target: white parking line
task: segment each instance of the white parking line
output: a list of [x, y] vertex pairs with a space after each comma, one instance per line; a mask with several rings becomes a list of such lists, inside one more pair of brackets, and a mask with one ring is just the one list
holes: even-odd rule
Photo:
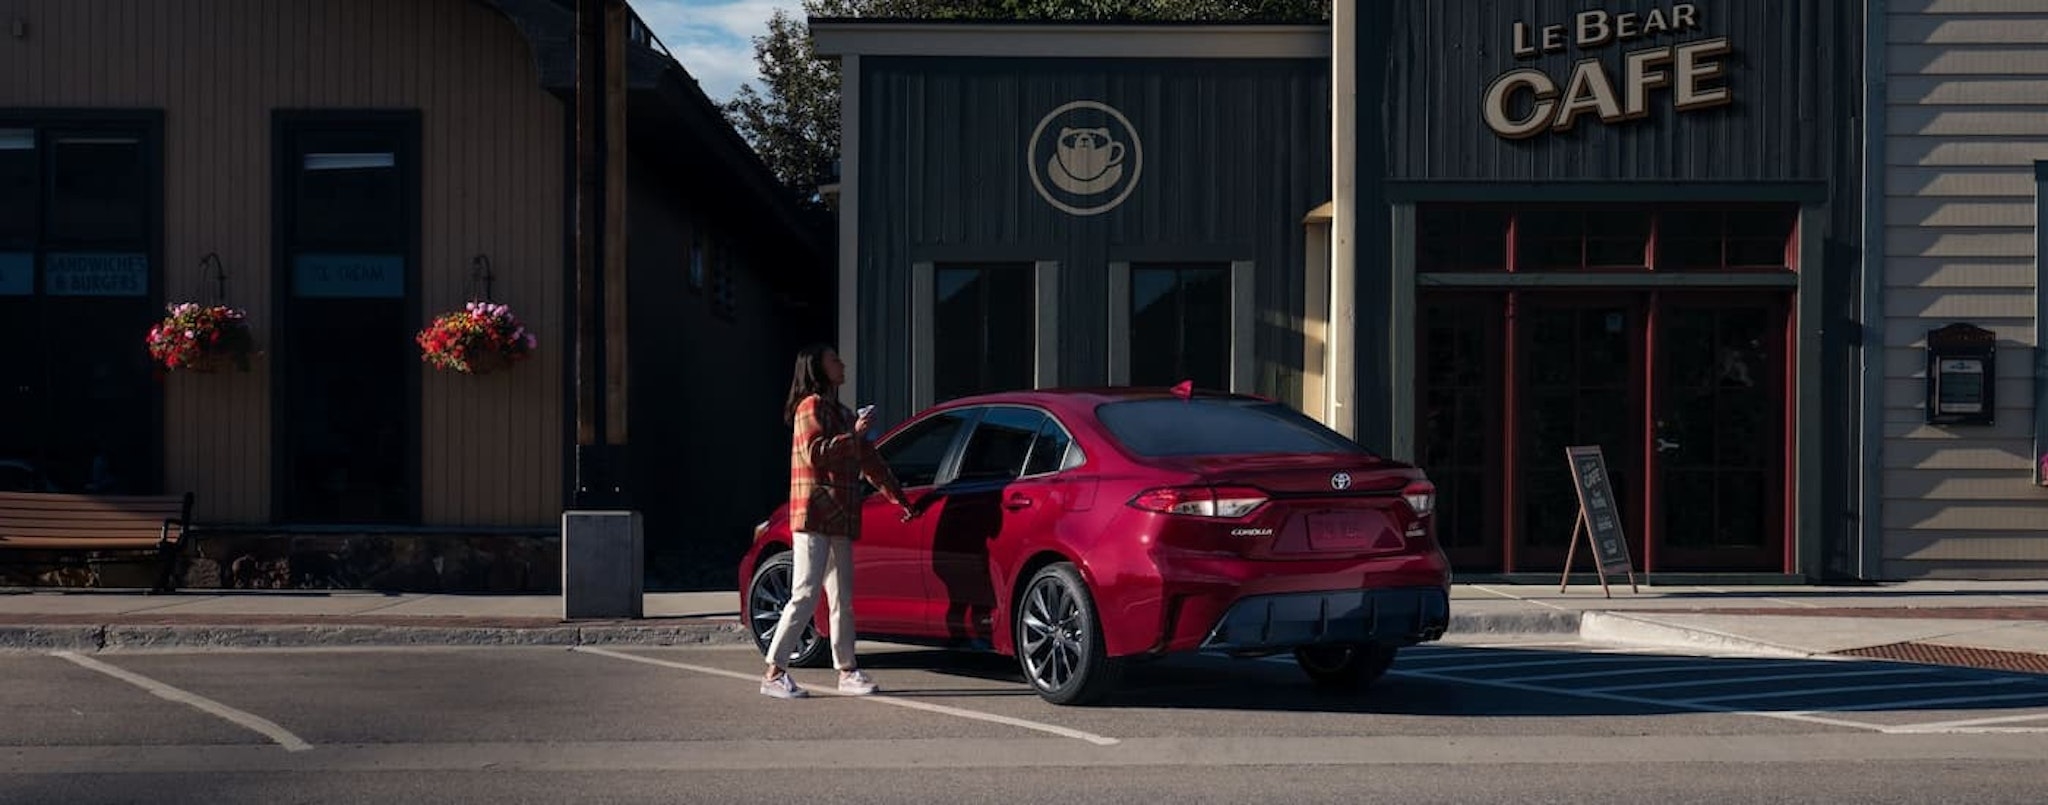
[[[1119, 745], [1120, 740], [1069, 728], [1005, 716], [905, 699], [881, 694], [853, 697], [856, 698], [921, 711], [1018, 727], [1086, 741], [1099, 746]], [[754, 682], [760, 682], [759, 675], [641, 656], [586, 646], [572, 647], [573, 652], [591, 654], [705, 674]], [[834, 690], [819, 687], [818, 691], [832, 695], [843, 695]]]
[[1602, 691], [1618, 691], [1672, 687], [1694, 687], [1774, 681], [1783, 681], [1803, 679], [1830, 679], [1834, 678], [1879, 675], [1939, 673], [1940, 669], [1913, 669], [1912, 668], [1841, 672], [1821, 672], [1773, 675], [1752, 677], [1735, 677], [1723, 679], [1668, 681], [1659, 683], [1593, 688]]
[[[1715, 671], [1732, 668], [1781, 667], [1790, 660], [1767, 661], [1725, 662], [1668, 665], [1627, 669], [1606, 669], [1597, 671], [1515, 677], [1516, 681], [1528, 682], [1657, 674], [1693, 671]], [[1636, 685], [1620, 687], [1594, 688], [1600, 690], [1648, 689], [1676, 684], [1693, 685], [1721, 683], [1717, 680], [1704, 682], [1690, 681], [1679, 683], [1663, 682], [1646, 685]]]
[[[2007, 724], [2028, 721], [2048, 720], [2048, 711], [2015, 715], [1939, 722], [1928, 722], [1895, 726], [1891, 731], [1906, 733], [1950, 731], [1964, 728], [1981, 727], [1998, 724]], [[2048, 731], [2048, 728], [2012, 728], [2017, 730], [2034, 731]]]
[[[1433, 673], [1458, 671], [1489, 670], [1526, 667], [1531, 668], [1547, 666], [1581, 664], [1611, 660], [1617, 662], [1627, 659], [1637, 659], [1640, 655], [1617, 653], [1604, 653], [1586, 652], [1567, 659], [1550, 658], [1454, 665], [1428, 666], [1422, 669]], [[1438, 659], [1433, 657], [1416, 659]]]
[[1740, 701], [1798, 696], [1805, 696], [1907, 689], [1918, 690], [1932, 688], [1999, 685], [2033, 681], [2017, 679], [1996, 679], [1992, 680], [1971, 679], [1951, 682], [1919, 682], [1908, 685], [1890, 684], [1789, 690], [1785, 691], [1755, 692], [1681, 700], [1687, 704], [1700, 704], [1727, 701]]
[[163, 699], [186, 704], [264, 735], [291, 752], [307, 751], [314, 747], [275, 723], [263, 718], [207, 698], [91, 658], [64, 651], [56, 651], [51, 654], [83, 667], [121, 680], [137, 686]]
[[1526, 684], [1504, 680], [1441, 675], [1426, 671], [1389, 670], [1388, 676], [1402, 676], [1456, 683], [1464, 683], [1529, 692], [1574, 696], [1656, 707], [1673, 707], [1701, 712], [1757, 716], [1777, 719], [1881, 731], [1885, 725], [1816, 716], [1808, 712], [1789, 713], [1747, 710], [1710, 704], [1699, 704], [1566, 688]]

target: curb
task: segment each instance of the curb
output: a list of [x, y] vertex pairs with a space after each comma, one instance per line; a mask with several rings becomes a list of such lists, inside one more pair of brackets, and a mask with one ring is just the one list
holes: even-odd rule
[[637, 627], [617, 625], [525, 627], [431, 626], [339, 624], [245, 625], [136, 625], [130, 624], [78, 625], [0, 624], [0, 652], [74, 651], [79, 652], [220, 649], [467, 646], [690, 645], [751, 645], [751, 637], [735, 622], [721, 622]]
[[[0, 624], [0, 652], [22, 651], [41, 652], [61, 650], [82, 652], [218, 649], [467, 646], [600, 646], [604, 645], [683, 646], [752, 645], [752, 638], [736, 620], [714, 620], [691, 623], [635, 624], [612, 622], [589, 625], [506, 626], [331, 623], [253, 624], [218, 623], [212, 624]], [[1571, 634], [1581, 632], [1581, 613], [1559, 611], [1470, 614], [1453, 614], [1446, 634]]]
[[1484, 634], [1495, 635], [1518, 634], [1570, 634], [1579, 632], [1582, 627], [1581, 613], [1573, 611], [1543, 611], [1537, 612], [1488, 613], [1484, 614], [1452, 614], [1445, 634]]
[[1715, 650], [1797, 658], [1814, 658], [1825, 654], [1741, 637], [1703, 628], [1673, 625], [1648, 618], [1605, 611], [1589, 611], [1584, 614], [1578, 634], [1584, 640], [1622, 645]]

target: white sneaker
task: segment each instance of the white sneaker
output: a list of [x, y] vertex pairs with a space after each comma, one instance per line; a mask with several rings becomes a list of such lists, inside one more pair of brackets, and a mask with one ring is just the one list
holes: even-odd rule
[[760, 685], [760, 693], [770, 697], [786, 699], [798, 699], [808, 697], [808, 692], [798, 685], [794, 681], [786, 672], [778, 675], [773, 679], [763, 681]]
[[863, 671], [855, 670], [850, 673], [840, 675], [838, 685], [839, 693], [853, 695], [868, 695], [874, 693], [878, 688], [877, 684]]

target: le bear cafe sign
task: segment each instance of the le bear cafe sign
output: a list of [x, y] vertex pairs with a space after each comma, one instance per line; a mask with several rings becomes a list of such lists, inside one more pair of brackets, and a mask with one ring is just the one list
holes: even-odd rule
[[1500, 137], [1514, 141], [1572, 129], [1588, 114], [1610, 125], [1649, 117], [1652, 94], [1669, 93], [1672, 109], [1681, 113], [1729, 105], [1734, 99], [1725, 81], [1730, 41], [1725, 35], [1676, 43], [1665, 42], [1623, 52], [1617, 76], [1597, 51], [1610, 46], [1658, 39], [1701, 30], [1704, 22], [1695, 3], [1678, 3], [1638, 12], [1582, 11], [1568, 21], [1535, 25], [1517, 20], [1509, 32], [1515, 59], [1527, 59], [1574, 50], [1582, 54], [1562, 83], [1541, 69], [1523, 66], [1493, 78], [1483, 95], [1482, 112], [1486, 124]]

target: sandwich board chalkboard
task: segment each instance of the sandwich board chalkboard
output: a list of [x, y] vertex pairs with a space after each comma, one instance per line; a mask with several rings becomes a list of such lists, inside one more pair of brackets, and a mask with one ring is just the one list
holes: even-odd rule
[[1607, 575], [1627, 576], [1632, 592], [1638, 592], [1628, 547], [1605, 468], [1603, 455], [1600, 446], [1575, 446], [1567, 448], [1567, 457], [1579, 503], [1579, 508], [1561, 582], [1560, 593], [1566, 589], [1581, 534], [1585, 535], [1605, 596], [1612, 598], [1607, 582]]

